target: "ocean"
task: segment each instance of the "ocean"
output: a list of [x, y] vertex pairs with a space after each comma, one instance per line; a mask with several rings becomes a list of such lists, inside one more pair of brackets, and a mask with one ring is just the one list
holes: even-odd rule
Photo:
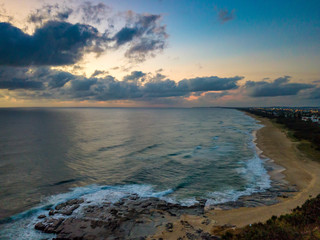
[[206, 198], [209, 205], [235, 200], [240, 196], [263, 191], [270, 187], [270, 178], [265, 168], [265, 160], [260, 158], [253, 140], [255, 131], [261, 127], [256, 120], [237, 110], [216, 108], [168, 109], [110, 108], [22, 108], [20, 109], [0, 109], [0, 239], [41, 239], [46, 236], [35, 231], [33, 225], [36, 218], [46, 208], [72, 198], [82, 197], [98, 202], [109, 201], [114, 202], [129, 193], [136, 193], [143, 197], [155, 197], [185, 205], [191, 205], [201, 198]]

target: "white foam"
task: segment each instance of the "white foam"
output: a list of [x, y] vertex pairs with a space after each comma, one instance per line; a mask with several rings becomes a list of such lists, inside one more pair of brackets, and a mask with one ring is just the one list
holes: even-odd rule
[[34, 230], [34, 226], [38, 220], [37, 217], [42, 214], [47, 214], [47, 210], [44, 209], [50, 206], [54, 207], [59, 204], [67, 201], [71, 199], [82, 198], [85, 202], [71, 215], [74, 216], [81, 215], [83, 207], [93, 204], [94, 205], [99, 205], [105, 202], [115, 203], [122, 198], [133, 194], [137, 194], [141, 197], [155, 197], [169, 201], [173, 202], [176, 200], [169, 198], [165, 199], [165, 196], [173, 192], [173, 190], [169, 189], [159, 192], [155, 191], [151, 185], [131, 185], [109, 186], [89, 185], [91, 186], [72, 188], [70, 192], [55, 195], [45, 198], [40, 205], [29, 210], [11, 217], [11, 221], [2, 225], [3, 230], [0, 231], [0, 239], [14, 239], [37, 240], [55, 237], [54, 235], [45, 234], [38, 231]]
[[248, 187], [244, 190], [239, 190], [229, 189], [222, 191], [217, 191], [209, 193], [208, 196], [209, 198], [206, 203], [206, 207], [213, 205], [227, 202], [232, 201], [236, 201], [240, 196], [249, 195], [257, 192], [261, 192], [271, 187], [271, 181], [270, 176], [267, 171], [263, 163], [269, 159], [263, 159], [259, 157], [262, 152], [256, 145], [256, 131], [264, 126], [259, 123], [258, 125], [256, 120], [248, 116], [248, 119], [254, 120], [253, 128], [251, 132], [249, 131], [243, 131], [236, 129], [232, 129], [244, 133], [249, 136], [250, 141], [248, 142], [248, 146], [252, 149], [253, 153], [253, 157], [245, 162], [245, 166], [237, 169], [237, 172], [247, 179], [248, 183]]

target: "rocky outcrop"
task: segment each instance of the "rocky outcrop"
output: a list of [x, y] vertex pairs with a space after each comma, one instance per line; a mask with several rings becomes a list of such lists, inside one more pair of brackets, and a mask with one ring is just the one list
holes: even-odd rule
[[[42, 215], [38, 216], [39, 222], [35, 225], [35, 229], [47, 233], [52, 233], [56, 234], [56, 239], [145, 239], [146, 237], [154, 234], [159, 226], [164, 226], [169, 231], [173, 231], [173, 224], [168, 222], [167, 217], [177, 218], [183, 214], [200, 215], [204, 213], [205, 199], [196, 204], [191, 206], [183, 206], [178, 204], [170, 203], [157, 198], [140, 198], [137, 194], [133, 194], [114, 203], [106, 202], [102, 204], [98, 205], [86, 202], [82, 199], [74, 199], [58, 205], [54, 208], [48, 211], [47, 216]], [[205, 233], [203, 239], [210, 239], [208, 233]]]
[[[183, 239], [219, 239], [199, 228], [195, 228], [187, 222], [180, 221], [180, 217], [185, 214], [204, 217], [200, 225], [207, 226], [210, 224], [210, 220], [205, 217], [205, 211], [208, 207], [205, 199], [197, 199], [198, 203], [191, 206], [183, 206], [179, 204], [172, 203], [156, 198], [141, 198], [136, 194], [132, 194], [114, 203], [109, 202], [97, 203], [85, 201], [84, 199], [73, 199], [60, 204], [49, 210], [46, 215], [38, 215], [39, 222], [35, 224], [35, 229], [47, 233], [52, 233], [56, 234], [56, 239], [121, 239], [144, 239], [155, 234], [157, 230], [162, 229], [169, 233], [173, 233], [175, 229], [173, 222], [180, 222], [183, 227], [186, 231]], [[271, 205], [277, 203], [279, 197], [287, 197], [297, 190], [294, 186], [289, 186], [278, 182], [274, 182], [271, 188], [263, 192], [253, 194], [249, 196], [241, 196], [238, 200], [212, 206], [208, 208], [227, 209], [243, 207], [253, 207], [265, 205]]]

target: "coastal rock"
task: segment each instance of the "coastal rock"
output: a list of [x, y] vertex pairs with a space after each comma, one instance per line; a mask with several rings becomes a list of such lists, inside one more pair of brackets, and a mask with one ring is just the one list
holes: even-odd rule
[[142, 198], [135, 194], [125, 197], [114, 203], [106, 202], [104, 204], [96, 205], [90, 202], [86, 202], [82, 199], [75, 199], [59, 204], [49, 211], [49, 216], [43, 219], [35, 225], [35, 229], [47, 233], [55, 233], [57, 238], [55, 239], [143, 239], [148, 236], [153, 235], [157, 230], [159, 226], [164, 226], [168, 232], [173, 232], [173, 223], [167, 221], [164, 216], [169, 216], [177, 218], [183, 214], [191, 214], [196, 215], [203, 214], [205, 202], [204, 200], [192, 206], [183, 206], [178, 204], [170, 203], [157, 198]]
[[56, 219], [54, 218], [49, 218], [51, 219], [47, 219], [42, 222], [40, 222], [35, 225], [35, 229], [38, 230], [42, 231], [46, 233], [58, 233], [59, 231], [57, 230], [60, 225], [64, 220], [63, 218]]
[[[135, 194], [130, 194], [113, 203], [106, 201], [99, 204], [81, 199], [73, 199], [57, 205], [53, 208], [48, 210], [47, 214], [38, 216], [39, 222], [35, 224], [35, 229], [47, 233], [56, 233], [56, 239], [143, 239], [149, 236], [153, 236], [160, 228], [169, 234], [174, 231], [176, 222], [187, 232], [182, 239], [220, 239], [215, 236], [209, 234], [198, 227], [193, 226], [187, 221], [179, 219], [182, 215], [187, 215], [204, 216], [205, 210], [209, 209], [206, 205], [206, 199], [195, 199], [198, 201], [194, 205], [186, 206], [174, 203], [170, 203], [155, 197], [143, 198]], [[296, 191], [296, 187], [287, 185], [280, 182], [273, 184], [271, 188], [263, 192], [255, 193], [249, 196], [241, 196], [237, 200], [211, 206], [210, 208], [223, 209], [228, 209], [244, 207], [252, 207], [276, 204], [280, 196], [286, 196], [293, 191]], [[201, 223], [204, 228], [212, 223], [210, 219], [204, 219]]]

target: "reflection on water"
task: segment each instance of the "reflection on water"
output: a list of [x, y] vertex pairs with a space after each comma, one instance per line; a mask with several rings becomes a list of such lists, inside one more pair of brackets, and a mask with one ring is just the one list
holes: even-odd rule
[[76, 109], [72, 108], [58, 109], [0, 109], [0, 219], [29, 208], [38, 203], [42, 197], [67, 191], [71, 187], [84, 186], [92, 184], [109, 185], [140, 184], [150, 184], [158, 191], [172, 189], [171, 197], [178, 199], [185, 199], [221, 191], [243, 191], [249, 188], [260, 188], [266, 180], [260, 173], [250, 169], [248, 164], [250, 159], [255, 159], [254, 148], [250, 144], [252, 139], [251, 132], [258, 127], [254, 120], [235, 110], [221, 109], [110, 109], [88, 108]]

